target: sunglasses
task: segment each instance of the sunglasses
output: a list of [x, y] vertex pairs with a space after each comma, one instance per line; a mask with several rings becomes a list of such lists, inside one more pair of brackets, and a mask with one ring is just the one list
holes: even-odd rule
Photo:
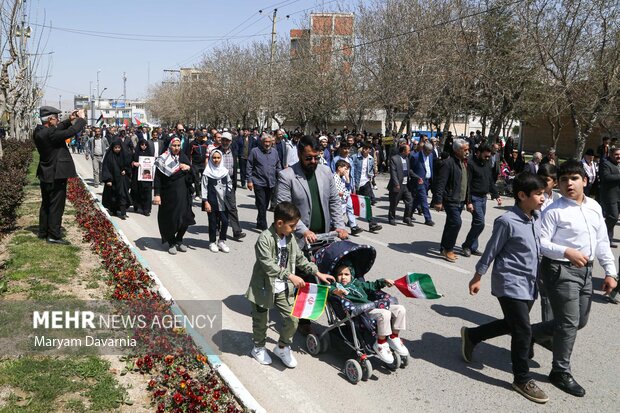
[[307, 156], [303, 159], [306, 161], [308, 161], [308, 162], [313, 160], [318, 162], [320, 160], [320, 156]]

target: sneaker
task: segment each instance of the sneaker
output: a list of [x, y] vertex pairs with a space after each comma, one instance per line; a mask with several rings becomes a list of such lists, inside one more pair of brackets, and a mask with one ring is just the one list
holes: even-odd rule
[[195, 196], [194, 199], [196, 201], [201, 201], [201, 198], [197, 196]]
[[465, 362], [470, 363], [472, 362], [472, 356], [473, 350], [475, 346], [471, 341], [468, 334], [468, 328], [463, 326], [461, 329], [461, 346], [462, 356]]
[[378, 189], [377, 185], [373, 185], [373, 190], [376, 190], [374, 191], [378, 190]]
[[217, 253], [219, 250], [217, 244], [215, 242], [211, 242], [209, 245], [209, 250], [212, 252]]
[[532, 378], [529, 381], [523, 384], [512, 383], [512, 388], [522, 395], [528, 399], [537, 403], [546, 403], [549, 399], [545, 392], [539, 388], [536, 382]]
[[396, 337], [394, 338], [388, 337], [387, 340], [389, 346], [392, 350], [401, 356], [407, 357], [409, 354], [407, 347], [405, 347], [400, 337]]
[[356, 235], [364, 231], [358, 226], [356, 226], [351, 228], [351, 235]]
[[225, 253], [229, 253], [230, 251], [229, 247], [226, 245], [224, 241], [220, 240], [217, 244], [217, 248], [221, 251]]
[[180, 243], [176, 245], [176, 249], [181, 252], [187, 252], [188, 250], [187, 246], [181, 243]]
[[289, 346], [283, 347], [285, 348], [281, 348], [277, 344], [272, 352], [288, 367], [291, 368], [295, 368], [297, 365], [297, 361], [293, 355]]
[[178, 254], [177, 253], [177, 249], [175, 245], [171, 246], [170, 247], [168, 250], [169, 254], [174, 255]]
[[385, 343], [380, 344], [376, 341], [373, 346], [373, 349], [378, 357], [384, 362], [388, 364], [392, 364], [394, 361], [394, 357], [387, 342]]
[[251, 354], [260, 364], [265, 365], [269, 365], [273, 362], [267, 351], [265, 347], [256, 347], [256, 346], [251, 350]]

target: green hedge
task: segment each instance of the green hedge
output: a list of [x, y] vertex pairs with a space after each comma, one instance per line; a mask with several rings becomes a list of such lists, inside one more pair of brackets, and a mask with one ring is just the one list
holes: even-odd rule
[[0, 235], [14, 229], [16, 222], [18, 209], [22, 202], [24, 197], [24, 188], [27, 183], [27, 176], [28, 168], [32, 160], [32, 154], [34, 149], [34, 145], [32, 141], [3, 140], [4, 157], [0, 161]]

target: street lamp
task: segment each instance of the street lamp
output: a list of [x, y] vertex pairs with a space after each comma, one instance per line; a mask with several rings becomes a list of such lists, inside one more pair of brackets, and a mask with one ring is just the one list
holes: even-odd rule
[[[98, 95], [96, 105], [101, 113], [100, 104], [101, 97], [103, 94], [107, 89], [107, 87], [105, 87]], [[96, 120], [95, 121], [95, 117], [94, 106], [93, 108], [93, 127]]]

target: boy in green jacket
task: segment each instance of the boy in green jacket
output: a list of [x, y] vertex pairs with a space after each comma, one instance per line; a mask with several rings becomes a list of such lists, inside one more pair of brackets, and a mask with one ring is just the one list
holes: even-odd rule
[[[400, 355], [405, 356], [409, 356], [409, 351], [403, 344], [399, 336], [400, 331], [404, 330], [406, 326], [406, 310], [404, 306], [396, 304], [390, 304], [389, 309], [381, 308], [375, 308], [367, 312], [368, 316], [372, 319], [376, 321], [377, 331], [377, 341], [373, 346], [374, 351], [381, 360], [388, 364], [392, 364], [395, 361], [390, 348]], [[354, 271], [352, 267], [346, 265], [342, 265], [336, 268], [336, 275], [337, 283], [330, 286], [330, 292], [348, 300], [356, 304], [362, 304], [371, 302], [367, 294], [375, 292], [385, 287], [390, 287], [394, 285], [394, 281], [387, 279], [379, 279], [375, 281], [366, 282], [353, 277]]]
[[295, 273], [310, 274], [317, 276], [322, 282], [328, 283], [335, 281], [333, 277], [319, 272], [315, 264], [309, 261], [303, 254], [293, 236], [300, 214], [298, 209], [292, 202], [282, 202], [275, 207], [274, 214], [274, 223], [260, 234], [255, 246], [256, 261], [254, 265], [250, 284], [245, 296], [252, 302], [252, 323], [254, 347], [251, 354], [259, 363], [269, 365], [272, 361], [265, 347], [268, 319], [268, 310], [275, 306], [283, 318], [283, 322], [278, 342], [273, 351], [287, 367], [294, 368], [298, 363], [291, 352], [290, 345], [293, 336], [297, 328], [298, 318], [291, 315], [292, 306], [294, 302], [294, 289], [305, 287], [305, 281]]

